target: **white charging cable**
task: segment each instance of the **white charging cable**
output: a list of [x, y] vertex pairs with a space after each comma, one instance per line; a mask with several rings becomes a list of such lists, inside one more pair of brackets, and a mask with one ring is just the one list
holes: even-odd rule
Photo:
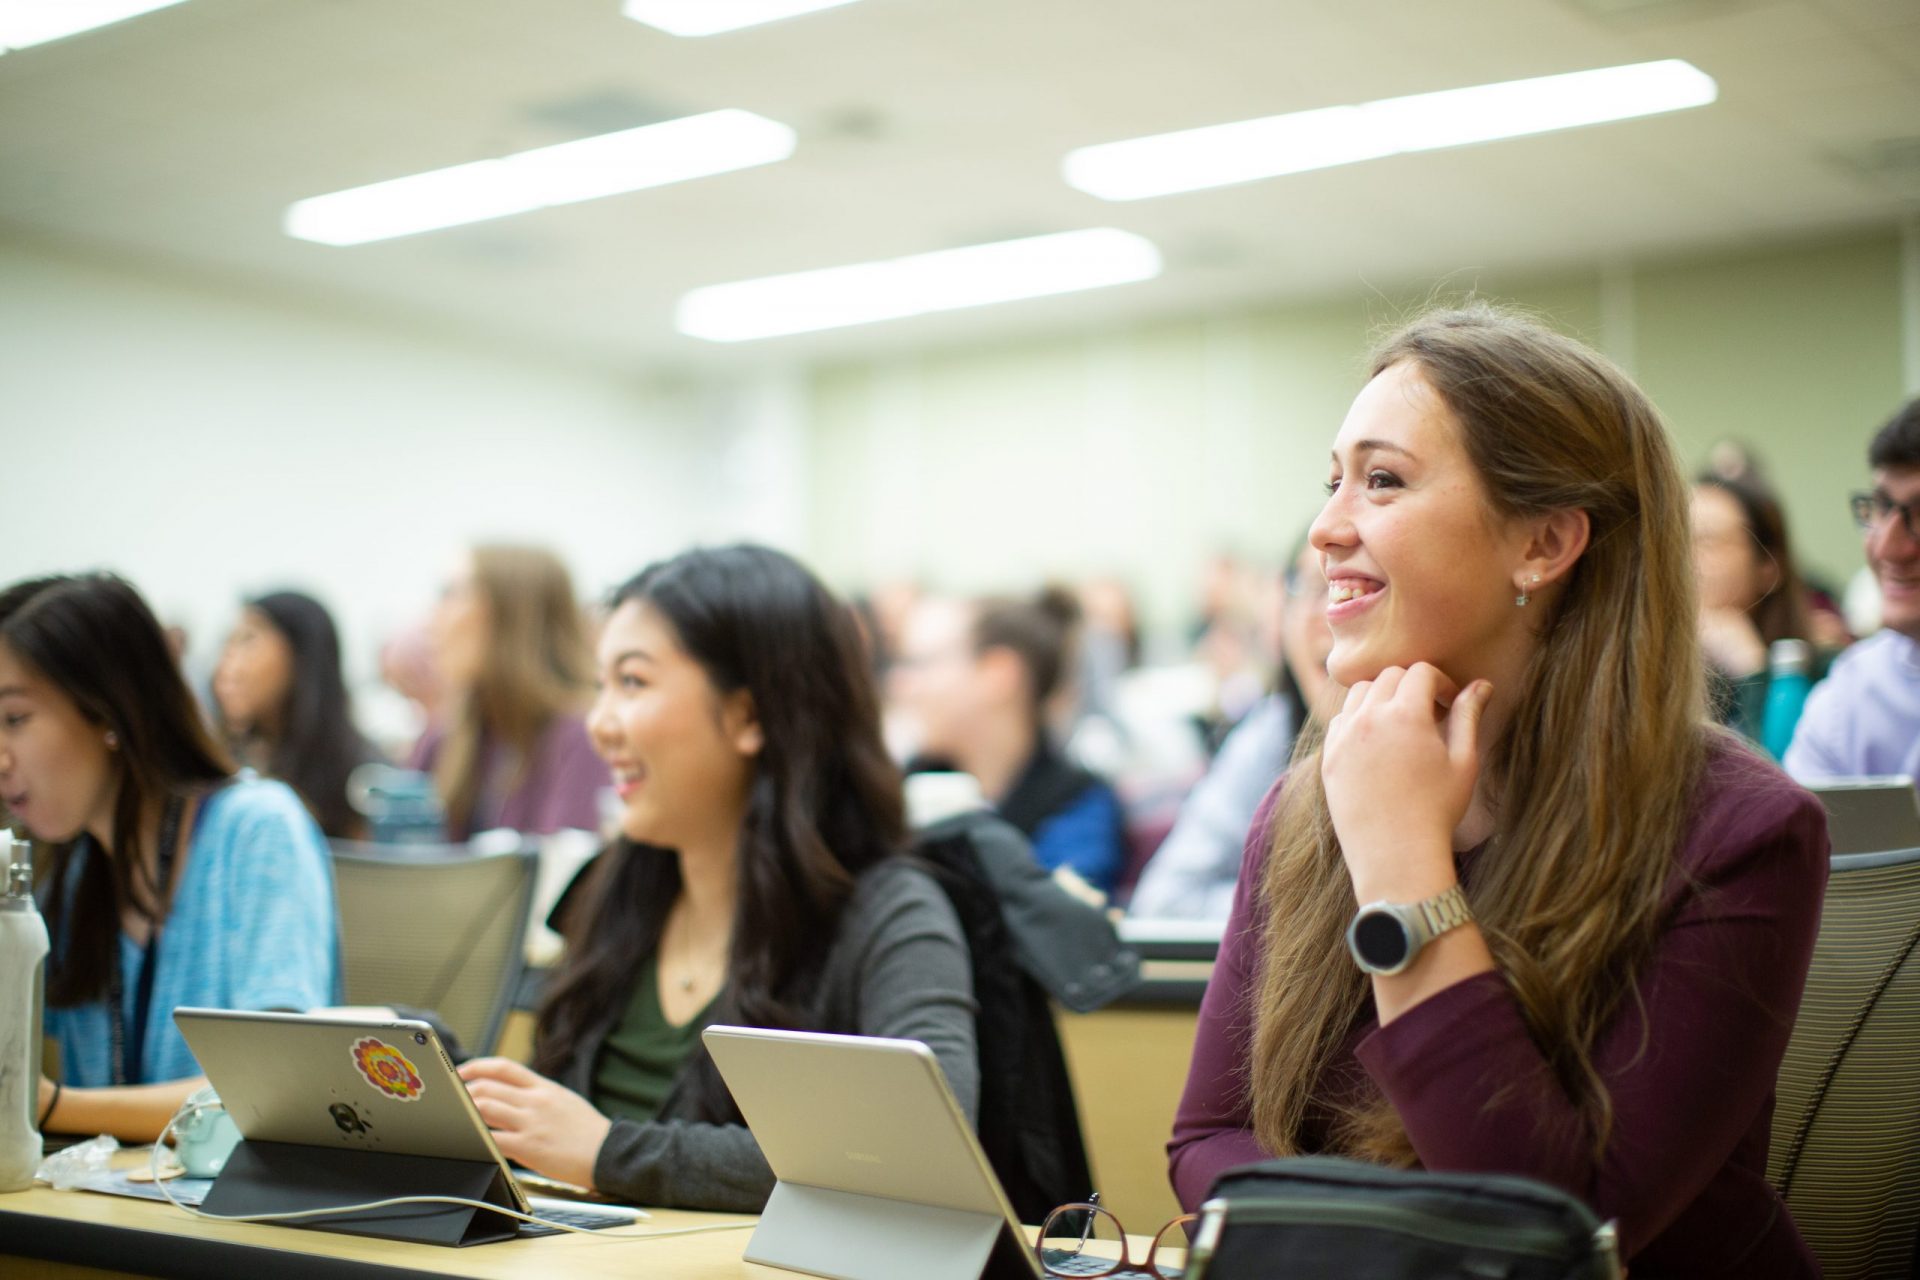
[[527, 1214], [484, 1201], [456, 1196], [412, 1195], [338, 1206], [295, 1211], [243, 1215], [210, 1213], [176, 1198], [162, 1175], [159, 1161], [167, 1140], [183, 1120], [219, 1105], [208, 1101], [188, 1101], [168, 1120], [149, 1154], [149, 1171], [154, 1185], [168, 1204], [196, 1217], [216, 1221], [266, 1223], [343, 1215], [408, 1205], [437, 1204], [475, 1208], [560, 1231], [624, 1241], [638, 1241], [706, 1233], [752, 1229], [756, 1222], [746, 1221], [630, 1233], [619, 1228], [587, 1228]]

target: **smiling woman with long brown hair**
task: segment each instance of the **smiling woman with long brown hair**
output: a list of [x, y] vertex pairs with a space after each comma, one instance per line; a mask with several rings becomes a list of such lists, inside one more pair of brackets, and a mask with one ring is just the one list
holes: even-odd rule
[[1479, 307], [1425, 317], [1385, 344], [1335, 441], [1327, 502], [1311, 533], [1329, 579], [1330, 675], [1348, 692], [1324, 733], [1309, 736], [1255, 820], [1171, 1146], [1175, 1187], [1191, 1208], [1223, 1169], [1267, 1156], [1325, 1152], [1434, 1169], [1530, 1175], [1569, 1189], [1618, 1221], [1634, 1276], [1812, 1276], [1813, 1263], [1764, 1171], [1775, 1077], [1806, 977], [1826, 873], [1825, 819], [1816, 801], [1707, 719], [1689, 552], [1688, 492], [1656, 410], [1622, 373], [1587, 348], [1526, 321]]

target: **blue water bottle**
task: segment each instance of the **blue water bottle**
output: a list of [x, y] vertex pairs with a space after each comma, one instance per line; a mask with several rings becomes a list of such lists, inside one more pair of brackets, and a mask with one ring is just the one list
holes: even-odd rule
[[1776, 760], [1784, 759], [1811, 687], [1811, 648], [1805, 640], [1782, 639], [1774, 642], [1769, 651], [1769, 678], [1762, 727], [1762, 744]]

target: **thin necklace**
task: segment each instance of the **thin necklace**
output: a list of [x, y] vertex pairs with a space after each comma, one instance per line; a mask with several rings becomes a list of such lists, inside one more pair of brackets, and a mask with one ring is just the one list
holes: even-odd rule
[[[690, 958], [691, 967], [672, 980], [679, 991], [683, 994], [689, 994], [695, 989], [698, 972], [697, 958]], [[725, 958], [725, 951], [721, 956], [721, 963], [724, 970]], [[684, 925], [679, 932], [686, 933], [688, 928]]]

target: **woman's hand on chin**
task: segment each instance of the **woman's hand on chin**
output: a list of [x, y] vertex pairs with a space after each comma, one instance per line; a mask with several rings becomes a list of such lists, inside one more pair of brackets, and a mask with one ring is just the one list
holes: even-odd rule
[[1330, 812], [1359, 901], [1414, 902], [1444, 891], [1455, 882], [1451, 835], [1467, 813], [1479, 772], [1478, 727], [1493, 688], [1482, 679], [1462, 691], [1439, 669], [1423, 661], [1409, 668], [1389, 667], [1372, 680], [1354, 683], [1328, 727], [1321, 757], [1321, 769]]
[[612, 1122], [578, 1094], [516, 1062], [496, 1057], [470, 1060], [457, 1069], [504, 1157], [551, 1178], [591, 1189], [596, 1159]]

